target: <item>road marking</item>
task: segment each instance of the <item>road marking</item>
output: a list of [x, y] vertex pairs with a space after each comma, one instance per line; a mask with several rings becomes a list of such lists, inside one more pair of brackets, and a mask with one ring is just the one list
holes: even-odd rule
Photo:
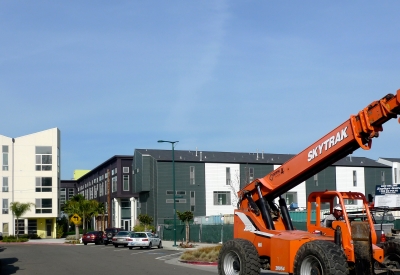
[[180, 252], [178, 253], [170, 254], [163, 256], [155, 258], [155, 259], [160, 260], [164, 260], [161, 258], [166, 258], [171, 256], [178, 255], [182, 254], [184, 252]]

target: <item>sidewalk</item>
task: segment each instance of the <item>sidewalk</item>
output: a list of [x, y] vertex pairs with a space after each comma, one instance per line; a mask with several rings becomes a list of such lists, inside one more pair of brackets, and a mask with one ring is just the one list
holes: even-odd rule
[[[185, 248], [179, 247], [180, 242], [175, 243], [179, 246], [174, 246], [174, 241], [162, 241], [163, 249], [170, 250], [179, 250], [177, 251], [194, 250], [202, 247], [206, 247], [215, 246], [219, 244], [205, 243], [190, 243], [193, 244], [193, 248]], [[29, 241], [25, 243], [28, 244], [49, 244], [68, 245], [72, 245], [67, 243], [65, 238], [61, 238], [59, 239], [37, 239], [27, 240]], [[83, 245], [82, 243], [80, 244], [76, 244], [79, 245]]]

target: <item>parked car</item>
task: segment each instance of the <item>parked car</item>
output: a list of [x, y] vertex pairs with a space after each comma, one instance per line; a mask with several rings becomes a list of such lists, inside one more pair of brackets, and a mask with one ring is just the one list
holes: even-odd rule
[[125, 247], [129, 244], [127, 243], [132, 240], [131, 237], [131, 236], [133, 232], [131, 231], [120, 231], [112, 238], [112, 242], [115, 247], [119, 247], [117, 246], [122, 245]]
[[128, 242], [128, 245], [129, 249], [133, 249], [133, 247], [140, 247], [141, 249], [145, 247], [149, 249], [150, 249], [154, 246], [157, 246], [158, 248], [162, 248], [162, 242], [158, 235], [154, 235], [153, 233], [147, 232], [134, 232], [130, 235], [132, 240]]
[[104, 243], [103, 242], [103, 231], [91, 231], [84, 234], [83, 234], [82, 238], [82, 242], [85, 246], [86, 245], [89, 243], [95, 243], [96, 245]]
[[106, 229], [103, 235], [103, 239], [104, 245], [109, 245], [107, 244], [112, 243], [112, 238], [119, 232], [123, 230], [120, 228], [106, 228]]
[[0, 240], [3, 240], [3, 235], [1, 231], [0, 234]]

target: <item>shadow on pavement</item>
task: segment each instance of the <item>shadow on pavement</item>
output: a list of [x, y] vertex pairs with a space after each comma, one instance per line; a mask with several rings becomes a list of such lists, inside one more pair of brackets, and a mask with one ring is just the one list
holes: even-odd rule
[[15, 274], [19, 268], [14, 266], [13, 264], [18, 261], [18, 258], [12, 257], [14, 258], [4, 258], [0, 259], [0, 271], [1, 275], [4, 275]]

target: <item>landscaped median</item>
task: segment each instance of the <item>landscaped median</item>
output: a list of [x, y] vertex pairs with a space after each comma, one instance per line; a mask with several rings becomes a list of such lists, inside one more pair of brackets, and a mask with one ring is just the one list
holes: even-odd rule
[[219, 252], [222, 246], [223, 245], [215, 245], [217, 246], [202, 247], [197, 249], [189, 250], [185, 251], [181, 256], [179, 261], [190, 264], [211, 265], [217, 265], [218, 258]]

